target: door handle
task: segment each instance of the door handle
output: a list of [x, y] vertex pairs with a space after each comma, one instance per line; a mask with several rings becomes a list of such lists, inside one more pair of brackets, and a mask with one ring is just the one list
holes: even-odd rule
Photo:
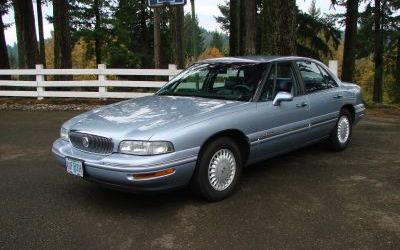
[[344, 96], [340, 94], [337, 95], [332, 98], [336, 99], [340, 99]]
[[308, 106], [309, 105], [305, 102], [300, 103], [302, 104], [296, 104], [296, 107], [299, 108], [303, 108]]

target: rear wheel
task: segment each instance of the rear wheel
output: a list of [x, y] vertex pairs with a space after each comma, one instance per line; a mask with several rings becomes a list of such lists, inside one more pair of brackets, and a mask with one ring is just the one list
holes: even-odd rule
[[227, 137], [221, 137], [213, 141], [207, 145], [201, 154], [193, 177], [191, 183], [192, 190], [203, 198], [209, 201], [216, 201], [221, 200], [232, 194], [241, 173], [242, 167], [242, 160], [240, 150], [236, 143], [231, 139]]
[[351, 139], [352, 133], [352, 123], [351, 114], [347, 109], [343, 109], [340, 114], [339, 118], [336, 125], [329, 138], [328, 143], [331, 147], [333, 149], [337, 151], [340, 151], [345, 149], [348, 145]]

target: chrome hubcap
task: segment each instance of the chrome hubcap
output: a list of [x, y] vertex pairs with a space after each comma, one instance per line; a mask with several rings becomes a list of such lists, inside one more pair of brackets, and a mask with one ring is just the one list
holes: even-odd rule
[[214, 189], [218, 191], [222, 191], [228, 188], [232, 183], [234, 179], [236, 171], [236, 161], [233, 153], [228, 149], [222, 149], [217, 151], [211, 159], [208, 170], [208, 178], [209, 182]]
[[345, 144], [348, 140], [350, 135], [350, 123], [348, 118], [346, 117], [348, 116], [341, 116], [338, 122], [337, 130], [337, 134], [338, 140], [341, 144]]

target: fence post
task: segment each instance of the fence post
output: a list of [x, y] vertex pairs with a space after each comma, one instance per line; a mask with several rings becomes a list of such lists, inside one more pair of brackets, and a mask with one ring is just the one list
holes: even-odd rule
[[43, 69], [43, 65], [41, 64], [39, 64], [35, 66], [36, 72], [36, 82], [37, 88], [38, 100], [42, 100], [44, 99], [43, 95], [44, 89], [44, 87], [41, 87], [44, 80], [44, 75], [39, 72]]
[[329, 63], [329, 68], [337, 77], [338, 75], [338, 61], [336, 60], [330, 60]]
[[172, 80], [175, 76], [175, 71], [177, 70], [177, 66], [174, 64], [170, 64], [168, 65], [169, 73], [169, 80]]
[[103, 71], [105, 68], [106, 70], [106, 65], [104, 64], [99, 64], [98, 67], [99, 71], [98, 74], [99, 92], [99, 96], [100, 98], [105, 100], [106, 99], [105, 96], [107, 92], [106, 81], [106, 76]]

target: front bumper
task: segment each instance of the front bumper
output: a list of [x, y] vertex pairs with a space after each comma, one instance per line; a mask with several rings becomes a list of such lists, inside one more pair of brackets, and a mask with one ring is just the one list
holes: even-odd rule
[[[115, 153], [108, 155], [100, 155], [84, 152], [73, 148], [71, 144], [59, 138], [53, 143], [52, 152], [57, 162], [65, 168], [65, 158], [70, 158], [82, 161], [84, 166], [85, 179], [103, 184], [112, 188], [135, 192], [159, 191], [173, 189], [185, 186], [188, 184], [193, 174], [196, 165], [197, 155], [200, 148], [195, 148], [169, 154], [154, 156], [138, 156]], [[138, 180], [131, 177], [134, 174], [154, 172], [171, 168], [175, 170], [174, 174], [155, 178]]]

